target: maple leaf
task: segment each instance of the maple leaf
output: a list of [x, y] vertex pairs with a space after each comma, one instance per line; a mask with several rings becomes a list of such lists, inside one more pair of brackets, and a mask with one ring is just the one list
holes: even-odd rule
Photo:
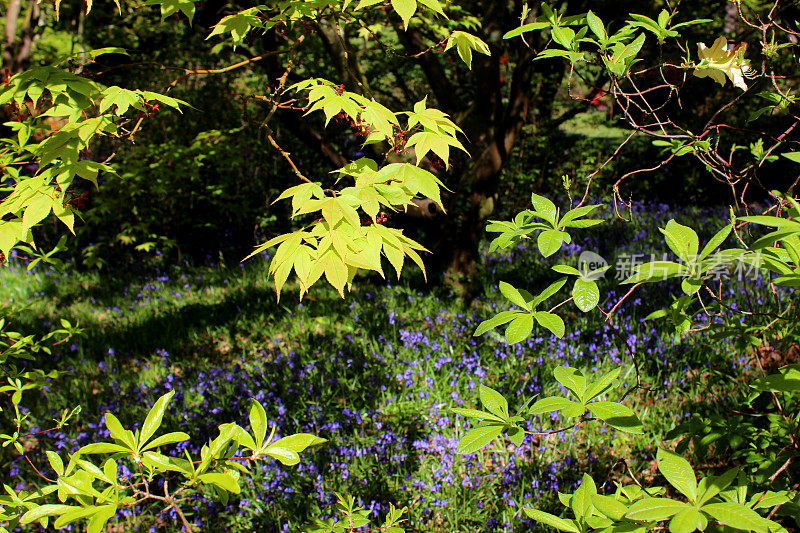
[[749, 60], [744, 58], [747, 45], [743, 43], [729, 47], [726, 38], [721, 36], [713, 44], [710, 48], [703, 43], [698, 43], [698, 54], [701, 60], [693, 72], [696, 77], [710, 77], [724, 87], [726, 81], [725, 77], [731, 80], [733, 85], [743, 90], [747, 89], [745, 79], [752, 71]]

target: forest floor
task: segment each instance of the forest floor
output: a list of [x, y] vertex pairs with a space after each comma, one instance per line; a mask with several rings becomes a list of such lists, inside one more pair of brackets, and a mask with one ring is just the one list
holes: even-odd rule
[[[69, 371], [52, 381], [47, 391], [26, 401], [42, 425], [53, 412], [81, 404], [80, 418], [62, 430], [43, 434], [31, 456], [50, 448], [65, 452], [106, 436], [101, 416], [108, 411], [118, 414], [125, 425], [136, 426], [158, 395], [177, 390], [163, 427], [192, 434], [188, 447], [195, 454], [222, 423], [235, 421], [245, 426], [251, 397], [260, 400], [279, 435], [303, 430], [329, 439], [294, 467], [265, 464], [227, 506], [196, 502], [189, 514], [209, 531], [295, 531], [315, 517], [330, 515], [335, 492], [353, 495], [369, 509], [382, 513], [392, 504], [409, 507], [409, 531], [519, 531], [523, 504], [556, 511], [557, 491], [569, 491], [586, 470], [606, 489], [654, 476], [654, 451], [671, 428], [690, 415], [717, 411], [746, 394], [741, 378], [749, 363], [730, 346], [700, 333], [677, 338], [667, 322], [644, 320], [650, 312], [668, 305], [677, 292], [674, 284], [650, 285], [626, 299], [609, 321], [597, 311], [584, 316], [568, 306], [562, 308], [567, 334], [560, 339], [541, 329], [521, 344], [507, 345], [500, 331], [473, 338], [477, 323], [508, 307], [496, 287], [501, 280], [535, 292], [559, 277], [550, 269], [555, 259], [543, 260], [534, 247], [519, 246], [483, 257], [483, 293], [467, 307], [454, 298], [447, 288], [425, 285], [418, 275], [398, 283], [374, 277], [358, 279], [344, 301], [330, 287], [316, 286], [301, 302], [289, 291], [278, 301], [266, 275], [267, 261], [260, 257], [244, 265], [213, 265], [90, 271], [11, 268], [0, 271], [0, 297], [10, 328], [33, 333], [49, 331], [62, 318], [81, 325], [85, 334], [53, 348], [54, 356], [38, 364]], [[478, 454], [456, 455], [456, 446], [470, 423], [449, 410], [453, 407], [478, 407], [477, 385], [488, 385], [510, 398], [512, 411], [529, 398], [559, 391], [552, 369], [565, 363], [597, 374], [622, 366], [619, 395], [636, 381], [635, 358], [643, 387], [624, 399], [644, 421], [645, 435], [632, 436], [595, 423], [547, 437], [527, 436], [520, 447], [499, 439]], [[609, 221], [603, 232], [581, 230], [556, 259], [573, 265], [584, 250], [606, 257], [612, 268], [601, 283], [601, 308], [610, 310], [628, 288], [618, 285], [625, 258], [668, 252], [657, 229], [673, 218], [698, 230], [702, 242], [724, 224], [727, 209], [673, 209], [663, 205], [637, 205], [632, 223]], [[21, 482], [26, 463], [0, 454], [4, 478]], [[556, 416], [528, 421], [531, 430], [560, 428], [565, 422]], [[728, 290], [738, 295], [735, 279]], [[144, 531], [154, 523], [141, 521]]]

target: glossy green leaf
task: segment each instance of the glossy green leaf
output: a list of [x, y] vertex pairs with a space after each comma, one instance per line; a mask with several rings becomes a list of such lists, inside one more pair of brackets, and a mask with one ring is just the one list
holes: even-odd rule
[[600, 41], [605, 41], [607, 38], [607, 34], [604, 26], [600, 18], [596, 15], [590, 10], [587, 14], [587, 24], [590, 29]]
[[585, 399], [587, 402], [608, 391], [613, 385], [619, 375], [621, 368], [618, 367], [602, 376], [599, 380], [593, 383], [588, 387]]
[[265, 409], [257, 400], [253, 400], [249, 414], [249, 420], [254, 439], [256, 446], [260, 448], [263, 444], [266, 436], [267, 428], [267, 419]]
[[147, 442], [161, 425], [164, 413], [171, 399], [174, 395], [175, 391], [173, 390], [161, 396], [155, 403], [149, 412], [142, 427], [139, 439], [139, 446]]
[[541, 254], [545, 257], [549, 257], [558, 251], [561, 247], [563, 243], [563, 232], [556, 230], [545, 230], [540, 233], [537, 238], [537, 245]]
[[509, 439], [516, 446], [521, 446], [523, 442], [525, 434], [523, 428], [515, 427], [506, 430], [506, 434]]
[[574, 520], [566, 520], [545, 512], [535, 509], [524, 507], [523, 510], [528, 517], [539, 522], [564, 532], [571, 533], [579, 533], [580, 529]]
[[298, 453], [305, 451], [309, 447], [321, 445], [328, 441], [327, 439], [321, 438], [315, 435], [306, 433], [298, 433], [284, 437], [272, 443], [272, 446], [277, 446], [289, 449]]
[[93, 443], [83, 447], [78, 450], [77, 454], [99, 454], [127, 452], [131, 452], [132, 450], [124, 446], [111, 443]]
[[760, 533], [769, 533], [770, 528], [769, 526], [770, 522], [763, 518], [758, 513], [743, 505], [731, 502], [725, 502], [723, 503], [715, 503], [704, 505], [701, 510], [723, 524], [738, 529], [746, 531], [752, 531]]
[[567, 265], [560, 264], [552, 267], [552, 270], [562, 274], [580, 276], [581, 272], [577, 269], [571, 266]]
[[589, 515], [592, 505], [592, 496], [598, 493], [593, 479], [587, 474], [583, 474], [581, 484], [578, 488], [572, 495], [570, 502], [570, 506], [577, 520], [585, 520]]
[[513, 310], [511, 311], [504, 311], [487, 320], [481, 322], [478, 326], [472, 336], [478, 336], [482, 335], [488, 331], [513, 320], [524, 312]]
[[142, 452], [148, 450], [162, 446], [172, 444], [189, 440], [190, 436], [183, 432], [173, 432], [159, 436], [154, 439], [142, 448]]
[[204, 483], [214, 485], [222, 489], [235, 494], [240, 494], [240, 489], [237, 478], [231, 472], [226, 472], [224, 473], [209, 473], [198, 475], [198, 480]]
[[582, 403], [578, 402], [573, 402], [561, 410], [561, 415], [566, 418], [570, 418], [581, 417], [586, 413], [586, 408]]
[[586, 391], [586, 377], [578, 370], [571, 367], [559, 366], [554, 369], [554, 375], [557, 381], [572, 392], [578, 400], [582, 400]]
[[126, 431], [117, 418], [112, 413], [108, 412], [105, 415], [105, 423], [110, 433], [111, 437], [126, 444], [133, 444], [128, 442], [127, 443], [127, 438]]
[[666, 498], [644, 498], [633, 503], [629, 508], [625, 516], [629, 519], [640, 521], [660, 521], [670, 518], [685, 509], [692, 508], [688, 504], [678, 501]]
[[100, 533], [105, 529], [106, 523], [117, 513], [117, 506], [114, 504], [108, 504], [99, 507], [99, 508], [92, 516], [87, 525], [87, 533]]
[[63, 513], [72, 508], [67, 505], [53, 504], [47, 504], [34, 507], [22, 515], [19, 523], [27, 524], [41, 519], [45, 517], [63, 514]]
[[279, 446], [271, 445], [264, 448], [263, 453], [279, 461], [286, 466], [292, 466], [298, 464], [300, 460], [299, 453]]
[[671, 220], [667, 224], [665, 228], [660, 230], [664, 235], [667, 244], [674, 253], [685, 262], [692, 262], [696, 260], [699, 247], [699, 240], [695, 230]]
[[635, 268], [635, 274], [622, 282], [622, 284], [627, 284], [645, 282], [659, 282], [680, 275], [686, 274], [687, 270], [686, 266], [679, 263], [668, 261], [655, 261], [640, 265]]
[[524, 33], [537, 30], [543, 29], [549, 27], [549, 23], [545, 22], [533, 22], [524, 24], [508, 32], [503, 35], [503, 39], [508, 39], [516, 37]]
[[469, 418], [473, 418], [481, 420], [489, 420], [497, 422], [504, 422], [504, 417], [500, 417], [491, 413], [478, 410], [474, 409], [456, 408], [451, 408], [452, 411], [456, 413]]
[[488, 444], [502, 433], [504, 425], [486, 425], [474, 428], [468, 431], [460, 440], [456, 452], [458, 454], [466, 454], [473, 453], [482, 448]]
[[592, 414], [615, 428], [628, 433], [639, 434], [643, 434], [642, 423], [632, 410], [626, 406], [622, 404], [611, 402], [601, 401], [587, 404], [587, 407]]
[[596, 494], [592, 494], [592, 503], [596, 509], [604, 515], [613, 520], [618, 521], [622, 519], [627, 511], [627, 507], [625, 505], [614, 498], [607, 496]]
[[45, 452], [45, 453], [51, 466], [57, 475], [60, 476], [64, 474], [64, 469], [63, 462], [57, 453], [49, 450]]
[[598, 304], [600, 297], [599, 289], [596, 282], [584, 280], [580, 278], [575, 280], [572, 293], [573, 300], [576, 305], [581, 311], [586, 312], [590, 311]]
[[704, 259], [710, 255], [715, 249], [722, 245], [729, 236], [732, 231], [732, 226], [728, 224], [716, 233], [706, 244], [700, 254], [700, 259]]
[[697, 501], [697, 483], [694, 471], [688, 461], [682, 457], [672, 452], [662, 449], [658, 449], [656, 458], [659, 470], [669, 483], [687, 497], [692, 502]]
[[55, 528], [59, 529], [78, 520], [89, 517], [100, 511], [101, 507], [94, 505], [90, 505], [83, 507], [72, 507], [66, 512], [60, 515], [53, 525]]
[[541, 311], [537, 311], [533, 315], [539, 325], [546, 328], [558, 338], [562, 338], [565, 333], [565, 326], [563, 320], [557, 314]]
[[691, 533], [696, 530], [701, 529], [705, 529], [704, 523], [707, 524], [707, 519], [706, 521], [700, 512], [693, 508], [689, 508], [683, 510], [678, 513], [670, 520], [669, 527], [669, 533]]
[[522, 314], [513, 320], [506, 329], [505, 335], [505, 339], [508, 344], [515, 344], [524, 340], [530, 336], [533, 326], [533, 317], [529, 314]]
[[702, 479], [698, 484], [698, 504], [701, 505], [712, 499], [725, 489], [736, 479], [739, 472], [739, 468], [735, 467], [718, 476], [709, 476]]
[[540, 304], [548, 299], [559, 291], [565, 284], [568, 278], [564, 277], [550, 284], [550, 285], [534, 298], [533, 303], [533, 308], [536, 308]]
[[507, 400], [499, 393], [493, 389], [483, 385], [479, 385], [479, 395], [481, 403], [485, 409], [495, 415], [505, 419], [509, 416]]
[[630, 60], [638, 54], [642, 47], [645, 41], [645, 36], [643, 33], [628, 44], [615, 49], [614, 53], [610, 60], [613, 63], [626, 63], [630, 64]]
[[511, 284], [501, 281], [499, 284], [499, 288], [503, 296], [514, 304], [526, 310], [530, 310], [530, 305], [522, 295], [519, 290], [512, 286]]
[[549, 222], [552, 226], [556, 226], [557, 209], [554, 203], [548, 199], [540, 195], [532, 194], [531, 197], [531, 202], [537, 215]]
[[538, 415], [560, 410], [576, 403], [566, 398], [560, 397], [553, 396], [549, 397], [546, 397], [536, 401], [531, 407], [529, 411], [529, 415]]

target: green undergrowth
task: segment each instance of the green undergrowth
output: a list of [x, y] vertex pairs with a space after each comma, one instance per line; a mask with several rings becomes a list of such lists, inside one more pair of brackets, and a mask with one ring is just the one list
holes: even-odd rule
[[[476, 339], [471, 335], [478, 323], [505, 307], [496, 286], [497, 280], [522, 280], [535, 289], [557, 276], [528, 248], [513, 249], [515, 272], [502, 254], [484, 256], [484, 291], [470, 306], [458, 301], [446, 287], [423, 287], [368, 278], [358, 280], [344, 301], [331, 288], [316, 288], [300, 302], [288, 292], [278, 301], [267, 279], [263, 257], [242, 266], [174, 266], [165, 270], [77, 272], [27, 271], [20, 267], [0, 271], [0, 299], [13, 326], [20, 331], [46, 331], [63, 318], [84, 328], [83, 336], [54, 347], [54, 358], [39, 365], [71, 370], [54, 382], [34, 411], [43, 418], [51, 410], [82, 404], [80, 420], [62, 433], [65, 448], [95, 430], [103, 412], [124, 401], [133, 421], [165, 387], [181, 386], [184, 394], [165, 424], [199, 424], [210, 433], [216, 424], [243, 417], [250, 395], [268, 395], [268, 414], [285, 428], [310, 430], [331, 441], [314, 454], [312, 473], [277, 467], [263, 472], [242, 492], [247, 504], [218, 509], [204, 518], [216, 527], [233, 529], [296, 527], [316, 515], [328, 513], [333, 491], [348, 492], [379, 510], [390, 502], [410, 506], [410, 530], [440, 531], [517, 530], [521, 507], [537, 499], [537, 508], [557, 509], [556, 490], [568, 491], [585, 469], [601, 476], [594, 478], [628, 483], [655, 477], [654, 450], [679, 420], [673, 416], [723, 408], [746, 394], [741, 379], [748, 372], [747, 360], [734, 354], [731, 347], [699, 334], [677, 339], [665, 324], [642, 320], [649, 312], [669, 301], [666, 289], [649, 289], [626, 300], [609, 321], [597, 312], [585, 315], [562, 309], [568, 332], [563, 340], [541, 331], [521, 344], [510, 346], [495, 332]], [[477, 384], [489, 385], [509, 397], [512, 411], [530, 396], [558, 393], [551, 370], [565, 363], [596, 375], [621, 365], [623, 378], [617, 398], [639, 381], [623, 400], [640, 414], [646, 434], [634, 437], [596, 423], [548, 436], [529, 436], [521, 450], [498, 440], [487, 451], [464, 457], [454, 453], [458, 438], [469, 428], [464, 419], [448, 410], [453, 407], [478, 407]], [[610, 278], [601, 282], [606, 311], [624, 294]], [[563, 421], [549, 418], [530, 421], [533, 432], [559, 429]], [[618, 242], [633, 240], [642, 225], [619, 231]], [[698, 468], [719, 466], [712, 457]], [[270, 505], [270, 498], [293, 504]], [[658, 242], [638, 242], [643, 249]], [[313, 417], [315, 427], [303, 426]], [[657, 215], [648, 224], [662, 223]]]

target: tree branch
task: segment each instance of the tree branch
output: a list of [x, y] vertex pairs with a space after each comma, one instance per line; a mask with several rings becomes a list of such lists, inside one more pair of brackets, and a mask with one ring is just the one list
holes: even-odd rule
[[325, 139], [324, 135], [309, 124], [307, 120], [298, 120], [297, 112], [287, 111], [281, 111], [277, 113], [282, 127], [288, 130], [308, 147], [323, 156], [330, 164], [336, 168], [340, 168], [346, 165], [348, 160]]
[[456, 89], [445, 71], [436, 54], [430, 53], [419, 54], [428, 48], [424, 43], [422, 36], [416, 28], [411, 27], [405, 32], [396, 24], [394, 28], [400, 42], [411, 56], [415, 56], [413, 60], [419, 64], [423, 71], [441, 110], [451, 115], [456, 111], [465, 107], [459, 97]]

